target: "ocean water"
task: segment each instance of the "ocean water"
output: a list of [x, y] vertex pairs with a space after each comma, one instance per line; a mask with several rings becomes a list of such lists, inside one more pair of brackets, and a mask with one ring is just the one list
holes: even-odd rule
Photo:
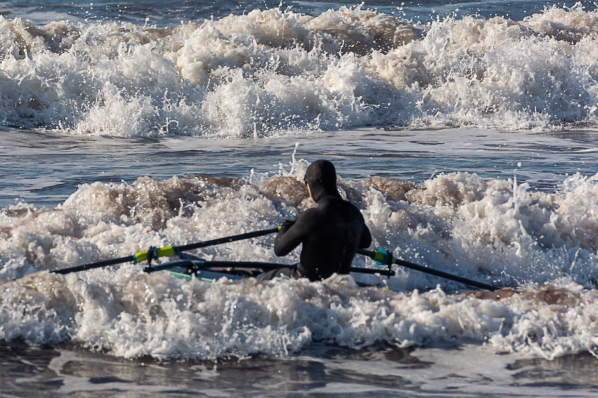
[[[0, 396], [302, 396], [595, 396], [598, 392], [598, 11], [592, 2], [503, 1], [465, 2], [285, 2], [195, 1], [93, 2], [38, 0], [0, 3]], [[128, 255], [152, 246], [178, 245], [274, 227], [313, 205], [302, 183], [307, 164], [324, 157], [337, 166], [341, 194], [361, 209], [375, 241], [371, 247], [391, 250], [396, 257], [503, 288], [493, 294], [397, 266], [394, 278], [354, 274], [311, 283], [304, 280], [185, 282], [166, 274], [144, 274], [138, 264], [127, 264], [68, 275], [51, 274], [47, 271]], [[209, 260], [297, 262], [299, 250], [281, 259], [272, 254], [273, 235], [201, 249], [196, 254]], [[371, 268], [381, 267], [358, 255], [353, 265]]]

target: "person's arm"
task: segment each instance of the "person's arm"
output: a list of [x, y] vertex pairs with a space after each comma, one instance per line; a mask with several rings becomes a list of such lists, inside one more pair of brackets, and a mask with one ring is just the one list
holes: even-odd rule
[[313, 209], [310, 209], [300, 215], [296, 222], [288, 220], [283, 224], [275, 240], [274, 251], [277, 256], [285, 256], [298, 246], [305, 238], [308, 234], [309, 230], [308, 226], [311, 213]]

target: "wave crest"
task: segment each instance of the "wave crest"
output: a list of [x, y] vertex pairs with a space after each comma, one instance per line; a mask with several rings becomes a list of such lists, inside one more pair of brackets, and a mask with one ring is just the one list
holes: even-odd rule
[[5, 124], [59, 128], [71, 133], [134, 137], [159, 137], [169, 135], [194, 135], [214, 137], [250, 137], [366, 126], [475, 126], [508, 129], [557, 129], [576, 124], [592, 125], [596, 124], [596, 13], [577, 6], [570, 9], [553, 7], [518, 22], [500, 16], [488, 20], [469, 16], [439, 20], [423, 26], [358, 7], [327, 11], [314, 17], [278, 9], [254, 10], [245, 15], [232, 15], [216, 20], [162, 29], [142, 27], [128, 23], [93, 23], [77, 26], [64, 22], [54, 22], [39, 28], [18, 19], [0, 19], [0, 83], [3, 93], [0, 102]]

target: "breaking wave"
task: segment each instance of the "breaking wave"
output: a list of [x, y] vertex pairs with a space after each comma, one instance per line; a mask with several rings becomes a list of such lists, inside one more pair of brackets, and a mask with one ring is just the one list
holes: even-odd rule
[[[303, 280], [202, 282], [198, 280], [182, 281], [167, 274], [146, 274], [133, 264], [63, 276], [41, 272], [131, 254], [151, 246], [176, 245], [273, 227], [312, 205], [301, 182], [307, 162], [299, 161], [278, 176], [254, 175], [244, 180], [203, 176], [174, 177], [163, 182], [144, 176], [131, 185], [95, 183], [82, 186], [62, 204], [53, 209], [41, 209], [22, 203], [0, 211], [0, 326], [0, 339], [52, 344], [67, 341], [127, 358], [147, 355], [161, 359], [242, 356], [258, 353], [283, 357], [317, 341], [358, 348], [382, 342], [398, 346], [425, 345], [444, 342], [478, 342], [502, 353], [522, 353], [549, 358], [584, 351], [596, 353], [598, 330], [598, 303], [594, 287], [598, 278], [598, 213], [598, 177], [570, 176], [555, 193], [538, 192], [513, 180], [483, 180], [474, 174], [456, 173], [436, 176], [419, 185], [394, 178], [339, 179], [341, 192], [361, 209], [374, 238], [374, 246], [391, 249], [397, 257], [507, 288], [494, 292], [462, 292], [463, 286], [400, 267], [390, 280], [369, 275], [337, 276], [316, 284]], [[273, 256], [273, 236], [201, 249], [197, 254], [209, 260], [247, 260], [292, 263], [298, 260], [298, 250], [283, 259]], [[356, 266], [377, 267], [374, 263], [357, 257]], [[355, 280], [383, 285], [371, 288], [357, 287]]]
[[549, 130], [596, 125], [597, 95], [598, 13], [578, 5], [572, 8], [552, 7], [518, 22], [502, 17], [487, 19], [469, 16], [419, 24], [359, 7], [332, 10], [313, 16], [278, 9], [256, 10], [240, 15], [161, 29], [127, 23], [95, 22], [78, 25], [57, 21], [39, 27], [22, 20], [0, 18], [0, 110], [3, 125], [57, 129], [73, 134], [88, 134], [121, 137], [154, 137], [185, 135], [213, 137], [247, 137], [296, 134], [322, 130], [339, 130], [364, 126], [471, 126], [513, 129]]

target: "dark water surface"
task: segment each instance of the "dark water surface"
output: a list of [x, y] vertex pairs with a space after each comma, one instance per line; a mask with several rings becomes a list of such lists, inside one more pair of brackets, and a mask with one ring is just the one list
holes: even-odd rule
[[58, 16], [68, 19], [91, 21], [116, 21], [142, 23], [147, 19], [158, 26], [166, 26], [182, 22], [197, 21], [203, 19], [220, 18], [230, 14], [244, 14], [256, 9], [269, 9], [278, 7], [312, 15], [317, 15], [329, 9], [337, 9], [342, 6], [353, 6], [359, 3], [368, 8], [418, 21], [426, 22], [449, 16], [478, 15], [485, 18], [491, 18], [498, 15], [504, 15], [514, 20], [520, 20], [534, 13], [542, 12], [544, 8], [554, 4], [571, 7], [576, 3], [592, 9], [596, 3], [589, 1], [564, 1], [555, 3], [541, 0], [531, 1], [518, 0], [512, 1], [497, 0], [493, 1], [457, 1], [435, 0], [406, 1], [392, 0], [387, 1], [373, 0], [352, 3], [340, 0], [316, 1], [275, 1], [271, 0], [249, 1], [236, 1], [226, 0], [216, 3], [204, 0], [184, 0], [168, 1], [158, 0], [138, 2], [134, 1], [38, 0], [5, 1], [0, 6], [0, 14], [8, 18], [19, 17], [37, 22], [45, 22]]
[[[521, 396], [590, 397], [598, 393], [598, 382], [595, 375], [598, 370], [598, 362], [588, 353], [562, 357], [552, 361], [537, 359], [506, 360], [503, 372], [493, 373], [492, 362], [488, 369], [479, 368], [475, 374], [462, 373], [463, 364], [451, 368], [442, 363], [436, 363], [428, 358], [420, 359], [421, 350], [375, 347], [358, 351], [315, 344], [304, 353], [286, 358], [255, 357], [212, 361], [175, 361], [161, 362], [148, 358], [129, 360], [111, 357], [70, 346], [38, 347], [16, 342], [0, 345], [0, 392], [1, 396], [41, 397], [76, 396], [95, 397], [112, 396], [119, 397], [170, 396], [186, 396], [190, 395], [242, 397], [247, 396], [278, 397], [310, 396], [325, 397], [362, 396], [416, 397], [427, 396], [441, 397], [472, 396], [488, 397]], [[448, 348], [439, 350], [459, 361], [462, 349]], [[355, 369], [352, 365], [372, 363], [372, 368], [359, 366]]]
[[188, 137], [160, 140], [75, 136], [52, 133], [6, 129], [0, 132], [0, 159], [5, 167], [0, 173], [0, 207], [4, 208], [20, 200], [40, 206], [53, 207], [61, 203], [81, 185], [95, 182], [130, 183], [143, 176], [165, 179], [176, 175], [205, 174], [222, 177], [249, 178], [252, 172], [276, 175], [281, 164], [288, 169], [294, 152], [297, 159], [314, 160], [326, 157], [336, 163], [341, 177], [362, 179], [374, 176], [395, 177], [420, 183], [439, 173], [469, 172], [487, 179], [516, 177], [520, 183], [527, 182], [532, 188], [552, 192], [570, 174], [592, 175], [598, 168], [598, 131], [571, 131], [555, 133], [528, 133], [470, 129], [430, 130], [396, 130], [370, 129], [325, 133], [304, 136], [252, 139], [231, 139], [209, 140]]

